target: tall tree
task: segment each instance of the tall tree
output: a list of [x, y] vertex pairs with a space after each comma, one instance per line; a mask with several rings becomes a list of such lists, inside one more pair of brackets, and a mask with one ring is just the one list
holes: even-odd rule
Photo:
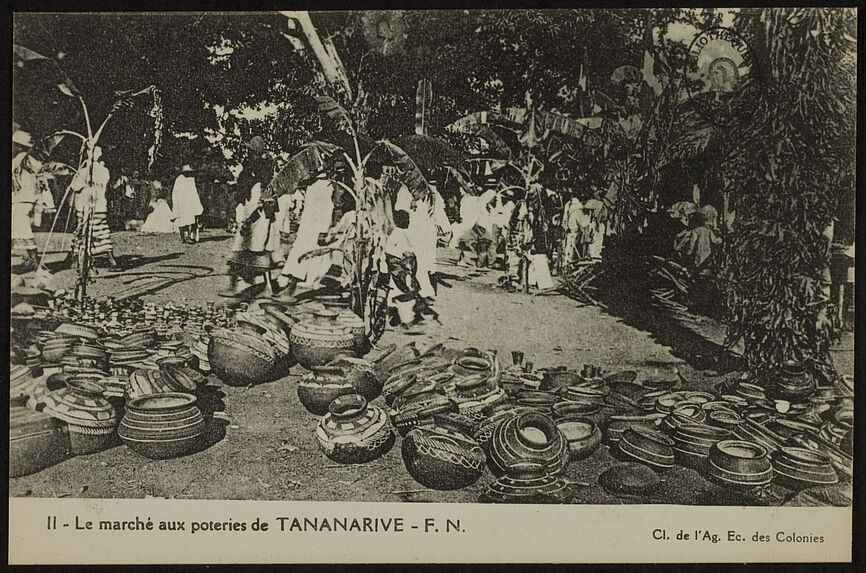
[[854, 193], [854, 144], [856, 108], [856, 11], [848, 9], [788, 8], [744, 11], [739, 14], [734, 24], [750, 42], [764, 75], [748, 117], [724, 133], [725, 157], [722, 170], [738, 217], [726, 254], [727, 304], [732, 316], [728, 334], [729, 343], [743, 339], [749, 367], [762, 377], [786, 360], [802, 361], [815, 373], [831, 379], [834, 375], [828, 350], [836, 329], [828, 293], [829, 238], [826, 234], [841, 198]]

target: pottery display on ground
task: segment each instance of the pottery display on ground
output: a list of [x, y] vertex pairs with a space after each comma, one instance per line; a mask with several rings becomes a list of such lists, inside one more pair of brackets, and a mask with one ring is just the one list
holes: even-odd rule
[[257, 334], [221, 328], [215, 328], [211, 333], [208, 349], [208, 364], [221, 381], [232, 386], [245, 386], [273, 381], [285, 373], [281, 368], [280, 358], [270, 343]]
[[455, 383], [452, 399], [457, 403], [458, 407], [461, 412], [477, 411], [506, 398], [505, 392], [490, 379], [482, 375], [462, 378]]
[[477, 442], [470, 438], [447, 430], [436, 428], [429, 429], [421, 427], [411, 430], [404, 438], [401, 445], [402, 458], [409, 474], [419, 483], [429, 488], [439, 490], [451, 490], [463, 488], [476, 482], [484, 472], [486, 458], [484, 452]]
[[564, 401], [553, 404], [551, 409], [553, 417], [556, 420], [566, 417], [575, 416], [586, 418], [591, 420], [599, 427], [608, 419], [603, 411], [602, 406], [596, 403], [581, 401]]
[[68, 459], [72, 454], [69, 432], [67, 425], [62, 421], [24, 407], [10, 407], [9, 460], [9, 477], [19, 477], [37, 472]]
[[570, 459], [573, 461], [583, 459], [589, 456], [597, 449], [601, 442], [601, 431], [595, 422], [588, 418], [582, 417], [575, 415], [561, 417], [556, 420], [556, 425], [565, 437], [568, 445]]
[[346, 464], [357, 464], [372, 461], [387, 452], [395, 443], [395, 436], [390, 426], [387, 414], [380, 408], [370, 404], [359, 394], [348, 394], [334, 399], [329, 406], [328, 413], [322, 419], [316, 429], [316, 435], [320, 448], [328, 458], [336, 462]]
[[161, 393], [185, 391], [185, 388], [178, 383], [171, 377], [161, 370], [145, 369], [137, 369], [130, 374], [127, 380], [125, 391], [125, 397], [128, 401], [148, 395]]
[[357, 357], [354, 334], [345, 326], [337, 322], [337, 313], [333, 311], [323, 310], [314, 313], [309, 318], [302, 320], [292, 328], [289, 337], [292, 353], [297, 361], [306, 369], [310, 369], [315, 366], [323, 366], [341, 356], [352, 356]]
[[118, 434], [123, 442], [132, 450], [144, 456], [154, 459], [168, 459], [190, 454], [198, 450], [202, 445], [205, 420], [196, 403], [197, 399], [193, 394], [177, 392], [144, 395], [127, 402], [126, 412], [118, 428]]
[[495, 427], [488, 446], [488, 465], [495, 475], [503, 475], [508, 465], [530, 458], [543, 461], [550, 474], [557, 475], [567, 467], [570, 461], [567, 440], [551, 418], [537, 412], [530, 412], [507, 418]]
[[118, 422], [116, 410], [102, 394], [104, 389], [93, 382], [72, 378], [67, 381], [67, 386], [44, 396], [44, 413], [67, 423], [69, 431], [72, 454], [81, 455], [95, 452], [106, 448], [113, 443]]
[[749, 488], [769, 484], [773, 477], [773, 472], [767, 451], [763, 446], [752, 442], [737, 440], [722, 440], [711, 447], [708, 458], [707, 469], [710, 479], [721, 485], [737, 489], [742, 488]]
[[511, 463], [500, 477], [489, 485], [485, 492], [481, 494], [479, 500], [483, 503], [552, 504], [561, 504], [569, 502], [573, 494], [565, 481], [549, 472], [545, 463], [531, 459]]
[[355, 389], [349, 380], [347, 380], [342, 369], [336, 366], [315, 367], [301, 378], [297, 386], [297, 394], [301, 403], [308, 412], [320, 416], [328, 412], [329, 405], [337, 397], [356, 393]]

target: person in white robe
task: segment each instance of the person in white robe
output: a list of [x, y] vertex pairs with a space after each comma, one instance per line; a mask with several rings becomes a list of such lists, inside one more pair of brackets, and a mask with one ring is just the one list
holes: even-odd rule
[[168, 203], [164, 198], [159, 198], [151, 203], [152, 210], [145, 221], [140, 228], [140, 232], [145, 233], [155, 233], [159, 234], [174, 233], [176, 229], [174, 221], [174, 215], [171, 208]]
[[35, 269], [38, 263], [37, 258], [37, 247], [32, 227], [33, 222], [32, 217], [38, 197], [35, 171], [39, 169], [40, 163], [26, 153], [22, 152], [15, 156], [12, 163], [12, 171], [13, 181], [11, 231], [13, 253], [23, 255], [22, 265], [27, 269], [31, 270]]
[[192, 167], [188, 163], [182, 167], [181, 172], [175, 180], [172, 192], [172, 208], [174, 223], [180, 234], [183, 244], [195, 242], [197, 234], [194, 230], [198, 222], [198, 218], [203, 212], [203, 208], [196, 185]]
[[287, 257], [278, 281], [279, 288], [289, 296], [299, 284], [306, 288], [313, 288], [319, 284], [330, 268], [332, 259], [328, 252], [310, 257], [301, 258], [320, 248], [320, 237], [327, 233], [331, 226], [334, 208], [333, 197], [335, 184], [328, 178], [323, 170], [318, 175], [315, 181], [307, 187], [297, 233]]
[[430, 185], [430, 193], [424, 199], [418, 200], [414, 199], [406, 186], [402, 184], [395, 200], [394, 211], [403, 210], [409, 212], [410, 218], [408, 234], [415, 250], [417, 266], [416, 276], [420, 289], [419, 293], [421, 297], [428, 298], [434, 297], [436, 293], [430, 279], [431, 275], [435, 270], [437, 252], [438, 230], [442, 229], [445, 233], [450, 232], [451, 225], [447, 218], [442, 197], [434, 185]]

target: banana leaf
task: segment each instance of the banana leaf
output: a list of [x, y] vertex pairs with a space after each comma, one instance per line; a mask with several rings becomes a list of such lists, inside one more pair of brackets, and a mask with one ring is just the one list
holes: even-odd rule
[[339, 151], [339, 147], [330, 143], [320, 142], [313, 142], [304, 147], [300, 152], [291, 157], [282, 170], [274, 176], [263, 194], [263, 198], [275, 199], [283, 195], [294, 192], [300, 182], [316, 174], [323, 164], [324, 158]]
[[333, 121], [337, 129], [352, 134], [356, 133], [355, 132], [351, 118], [346, 110], [330, 96], [320, 95], [315, 98], [320, 112]]
[[383, 141], [376, 151], [387, 156], [388, 160], [396, 166], [401, 175], [401, 179], [408, 188], [413, 197], [420, 200], [425, 198], [430, 194], [429, 183], [415, 161], [402, 148], [395, 144], [388, 141]]
[[409, 155], [422, 172], [429, 177], [439, 169], [447, 165], [456, 166], [463, 162], [464, 156], [460, 150], [439, 139], [428, 136], [414, 134], [398, 138], [393, 142]]

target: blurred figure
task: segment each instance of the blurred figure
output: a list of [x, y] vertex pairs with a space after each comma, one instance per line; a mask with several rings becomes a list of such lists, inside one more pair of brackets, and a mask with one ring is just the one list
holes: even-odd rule
[[72, 246], [75, 258], [80, 262], [87, 247], [90, 255], [94, 260], [103, 257], [107, 258], [111, 269], [115, 271], [119, 268], [114, 256], [111, 235], [107, 220], [107, 204], [106, 191], [110, 178], [110, 174], [102, 159], [102, 149], [97, 145], [92, 151], [89, 157], [75, 175], [69, 187], [75, 193], [73, 203], [76, 212], [78, 223]]
[[25, 152], [21, 152], [12, 160], [12, 218], [11, 222], [12, 250], [14, 254], [23, 254], [22, 266], [25, 271], [36, 270], [38, 263], [38, 252], [32, 227], [34, 211], [38, 198], [36, 178], [35, 174], [41, 166], [37, 160]]

